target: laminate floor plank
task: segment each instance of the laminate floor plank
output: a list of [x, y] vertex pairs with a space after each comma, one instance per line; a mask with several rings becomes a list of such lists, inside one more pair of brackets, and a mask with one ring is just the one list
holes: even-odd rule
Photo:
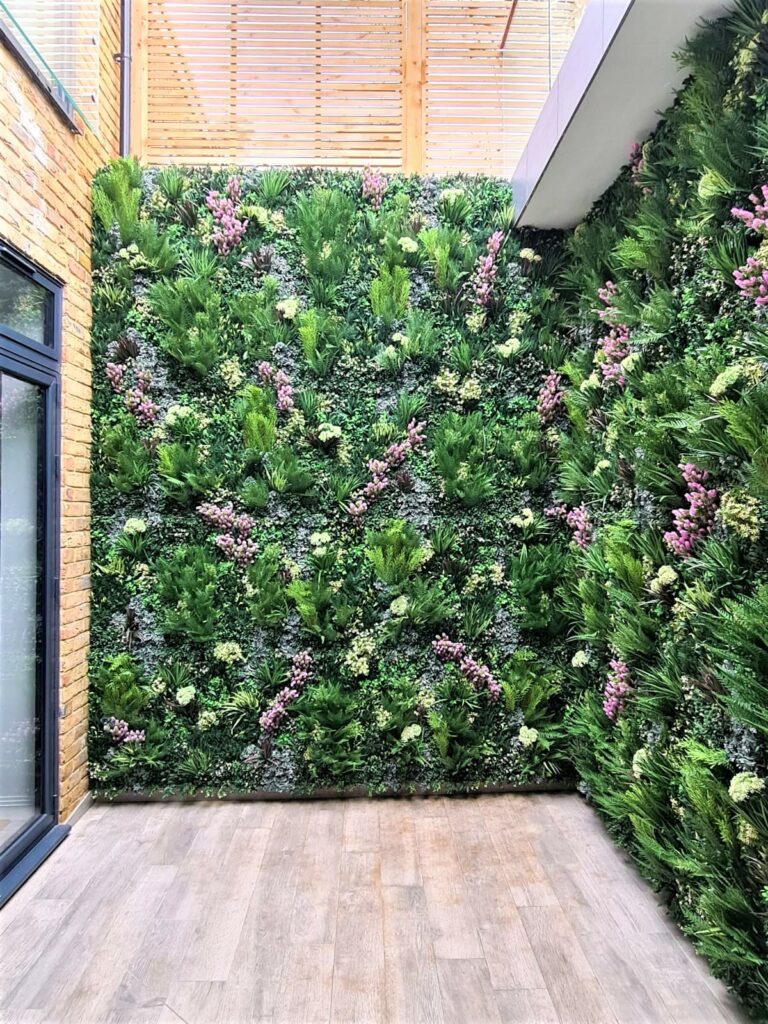
[[453, 839], [461, 867], [470, 904], [473, 908], [483, 951], [492, 986], [499, 989], [530, 989], [545, 988], [545, 982], [527, 935], [510, 887], [504, 884], [507, 876], [485, 825], [482, 804], [468, 804], [468, 814], [461, 814], [461, 802], [454, 802], [448, 809], [448, 816], [453, 828]]
[[449, 820], [445, 816], [416, 820], [420, 866], [435, 952], [438, 959], [469, 959], [482, 958], [484, 954], [474, 910], [470, 903]]
[[451, 960], [438, 960], [438, 971], [445, 1024], [503, 1024], [503, 1019], [493, 990], [485, 961], [481, 959]]
[[614, 847], [591, 808], [575, 795], [511, 794], [386, 800], [231, 802], [95, 805], [76, 822], [69, 837], [0, 913], [0, 1024], [746, 1024], [746, 1018], [722, 985], [712, 977], [623, 853]]
[[[331, 1014], [330, 1020], [337, 1024], [387, 1021], [385, 978], [384, 929], [381, 877], [381, 858], [378, 846], [379, 828], [377, 806], [375, 820], [368, 814], [362, 815], [354, 808], [351, 818], [363, 827], [362, 837], [350, 827], [350, 804], [345, 810], [341, 865], [337, 909], [336, 936], [334, 952]], [[369, 848], [375, 834], [377, 846]]]
[[292, 944], [308, 944], [314, 946], [333, 946], [335, 935], [341, 859], [339, 853], [343, 836], [343, 809], [337, 802], [320, 801], [310, 809], [305, 843], [302, 851], [298, 885], [292, 913], [290, 933]]
[[410, 886], [421, 885], [422, 879], [414, 821], [418, 810], [408, 801], [396, 800], [387, 800], [379, 803], [379, 829], [381, 860], [381, 885]]
[[386, 1004], [390, 1020], [399, 1024], [444, 1024], [444, 1019], [436, 961], [424, 891], [421, 886], [387, 886], [382, 889], [384, 924], [385, 980]]
[[500, 1012], [503, 1024], [562, 1024], [546, 988], [535, 989], [495, 990], [494, 997]]

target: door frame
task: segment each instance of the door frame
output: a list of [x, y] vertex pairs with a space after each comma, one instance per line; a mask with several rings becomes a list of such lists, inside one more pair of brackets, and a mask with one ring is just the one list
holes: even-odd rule
[[37, 690], [40, 755], [38, 769], [40, 812], [0, 855], [0, 903], [1, 907], [67, 834], [70, 827], [59, 825], [59, 659], [60, 457], [60, 347], [62, 286], [0, 241], [0, 257], [13, 271], [30, 278], [49, 291], [51, 317], [46, 329], [51, 333], [50, 345], [42, 345], [0, 323], [0, 370], [43, 389], [42, 416], [38, 459], [40, 487], [39, 506], [43, 521], [39, 550], [41, 577], [39, 598], [41, 616]]

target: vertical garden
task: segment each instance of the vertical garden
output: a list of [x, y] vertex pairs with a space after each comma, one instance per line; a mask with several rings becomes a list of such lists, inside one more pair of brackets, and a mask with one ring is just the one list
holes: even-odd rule
[[95, 182], [92, 749], [92, 786], [100, 792], [307, 792], [361, 787], [370, 792], [578, 783], [721, 976], [758, 1012], [768, 1004], [768, 568], [768, 77], [768, 20], [763, 2], [741, 0], [734, 14], [703, 31], [681, 54], [691, 78], [651, 140], [637, 146], [627, 167], [584, 224], [565, 236], [515, 234], [509, 186], [486, 178], [424, 179], [324, 172], [149, 170], [121, 161], [104, 170]]

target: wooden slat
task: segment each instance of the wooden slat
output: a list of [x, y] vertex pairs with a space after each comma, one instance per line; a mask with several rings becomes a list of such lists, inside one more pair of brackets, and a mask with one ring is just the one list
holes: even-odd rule
[[359, 167], [367, 164], [410, 172], [460, 171], [510, 174], [542, 106], [571, 34], [578, 0], [519, 0], [502, 48], [512, 0], [281, 0], [139, 0], [146, 8], [146, 131], [140, 120], [136, 135], [146, 158], [157, 163], [263, 164]]

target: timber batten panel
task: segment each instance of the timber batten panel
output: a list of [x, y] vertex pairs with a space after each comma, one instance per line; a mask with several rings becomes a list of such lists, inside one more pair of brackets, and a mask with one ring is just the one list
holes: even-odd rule
[[371, 165], [388, 171], [511, 174], [572, 34], [574, 0], [519, 0], [504, 51], [501, 46], [512, 0], [284, 0], [136, 0], [147, 8], [142, 35], [145, 62], [142, 131], [136, 150], [151, 163], [278, 165], [357, 167]]

